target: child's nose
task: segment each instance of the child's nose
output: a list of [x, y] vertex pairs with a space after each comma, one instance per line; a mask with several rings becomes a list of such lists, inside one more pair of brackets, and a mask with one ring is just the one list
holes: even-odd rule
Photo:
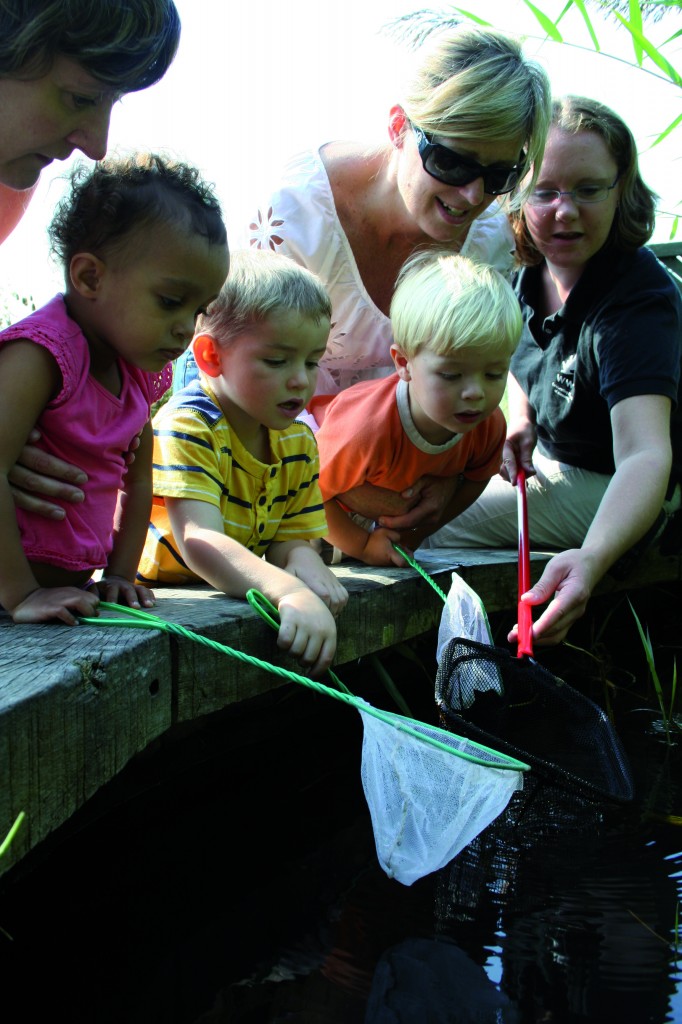
[[307, 388], [309, 384], [309, 378], [308, 373], [305, 367], [301, 366], [296, 368], [293, 370], [289, 380], [290, 387], [297, 389]]
[[479, 399], [484, 393], [484, 392], [481, 382], [476, 376], [472, 378], [468, 378], [464, 383], [462, 390], [462, 397], [472, 400]]
[[193, 315], [188, 314], [185, 318], [177, 322], [173, 329], [173, 335], [184, 342], [187, 345], [192, 338], [195, 328], [195, 320]]

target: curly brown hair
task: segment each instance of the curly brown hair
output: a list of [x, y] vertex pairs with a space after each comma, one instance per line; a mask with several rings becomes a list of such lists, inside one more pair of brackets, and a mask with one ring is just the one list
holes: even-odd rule
[[211, 244], [226, 245], [226, 231], [220, 206], [212, 186], [203, 181], [198, 170], [184, 163], [169, 160], [159, 155], [142, 153], [123, 158], [113, 157], [99, 162], [92, 168], [83, 164], [76, 165], [70, 176], [70, 190], [60, 202], [49, 229], [51, 252], [68, 268], [74, 253], [86, 251], [102, 257], [117, 248], [131, 232], [153, 223], [188, 222], [191, 231], [204, 236]]

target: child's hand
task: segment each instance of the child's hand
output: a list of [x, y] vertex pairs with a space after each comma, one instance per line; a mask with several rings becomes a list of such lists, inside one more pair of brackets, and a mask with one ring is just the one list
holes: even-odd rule
[[77, 616], [91, 617], [98, 615], [99, 596], [94, 590], [84, 590], [74, 587], [57, 587], [55, 588], [39, 588], [33, 591], [11, 611], [13, 621], [17, 623], [32, 623], [45, 622], [58, 619], [69, 625], [78, 625]]
[[402, 568], [406, 567], [407, 563], [398, 553], [393, 546], [393, 542], [401, 543], [401, 534], [397, 531], [384, 528], [378, 528], [367, 534], [368, 538], [361, 558], [367, 565], [382, 566], [394, 566]]
[[302, 587], [283, 596], [278, 605], [281, 623], [278, 636], [278, 646], [296, 658], [306, 667], [310, 667], [312, 676], [322, 676], [331, 665], [336, 649], [336, 625], [333, 616], [322, 600], [307, 587]]
[[153, 592], [143, 585], [135, 584], [122, 577], [114, 575], [108, 575], [99, 580], [95, 585], [102, 599], [111, 603], [125, 604], [134, 608], [148, 608], [156, 606]]
[[291, 551], [284, 567], [287, 571], [307, 585], [325, 604], [335, 618], [339, 615], [348, 601], [348, 593], [332, 571], [326, 566], [319, 555], [309, 544], [294, 547]]

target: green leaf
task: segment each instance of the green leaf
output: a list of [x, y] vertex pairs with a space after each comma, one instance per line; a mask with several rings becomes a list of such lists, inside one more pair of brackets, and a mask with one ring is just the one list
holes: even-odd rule
[[[638, 0], [629, 0], [630, 20], [629, 24], [640, 36], [643, 35], [643, 27], [641, 10]], [[633, 31], [633, 45], [636, 61], [641, 66], [643, 58], [643, 52], [641, 44]]]
[[637, 31], [630, 23], [627, 19], [623, 18], [617, 11], [613, 11], [615, 16], [632, 35], [657, 67], [663, 71], [673, 84], [682, 87], [682, 77], [658, 50], [642, 33]]
[[457, 7], [453, 7], [453, 10], [467, 18], [473, 22], [484, 27], [492, 27], [492, 23], [464, 9]]
[[[585, 5], [584, 0], [572, 0], [572, 1], [578, 9], [582, 16], [591, 38], [596, 52], [600, 52], [601, 48], [595, 31], [590, 19]], [[568, 6], [564, 9], [567, 10]]]
[[664, 46], [678, 38], [682, 37], [682, 29], [678, 30], [673, 35], [667, 38], [661, 45]]
[[523, 0], [528, 9], [533, 13], [543, 30], [550, 38], [556, 42], [563, 42], [563, 38], [556, 25], [545, 13], [540, 10], [529, 0]]
[[556, 19], [554, 24], [558, 27], [558, 24], [567, 13], [573, 6], [574, 0], [568, 0], [565, 6], [559, 15]]
[[655, 140], [650, 147], [651, 149], [665, 139], [672, 131], [676, 129], [679, 124], [682, 123], [682, 114], [679, 114], [671, 123]]

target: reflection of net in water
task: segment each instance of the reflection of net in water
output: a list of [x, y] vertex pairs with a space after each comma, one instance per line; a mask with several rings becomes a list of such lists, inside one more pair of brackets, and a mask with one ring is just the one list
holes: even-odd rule
[[[604, 711], [582, 694], [557, 678], [535, 662], [512, 657], [507, 651], [461, 638], [453, 638], [443, 650], [436, 682], [436, 695], [443, 721], [456, 732], [509, 753], [528, 762], [543, 781], [585, 800], [632, 800], [633, 790], [630, 772], [620, 741]], [[487, 680], [486, 689], [481, 690], [481, 680]], [[496, 680], [491, 689], [489, 679]], [[525, 802], [531, 798], [529, 789]]]

